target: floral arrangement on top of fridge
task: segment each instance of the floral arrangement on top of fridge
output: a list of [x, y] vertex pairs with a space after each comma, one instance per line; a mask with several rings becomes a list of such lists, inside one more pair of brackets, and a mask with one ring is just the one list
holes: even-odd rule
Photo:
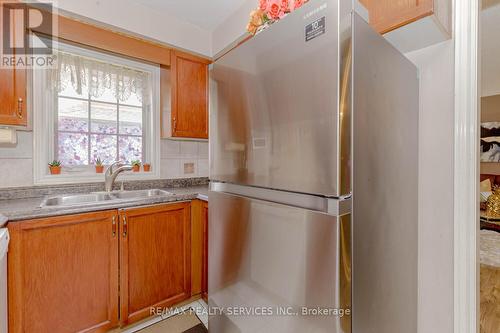
[[255, 35], [268, 27], [272, 24], [283, 18], [296, 9], [301, 7], [305, 3], [310, 0], [259, 0], [259, 7], [250, 13], [250, 21], [247, 26], [247, 30], [250, 34]]

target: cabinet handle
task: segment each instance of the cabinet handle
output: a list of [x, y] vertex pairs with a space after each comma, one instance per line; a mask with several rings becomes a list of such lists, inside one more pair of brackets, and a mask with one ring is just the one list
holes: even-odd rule
[[116, 227], [116, 216], [113, 216], [112, 219], [112, 236], [115, 237], [116, 235], [117, 230]]
[[23, 102], [24, 102], [22, 98], [20, 98], [18, 99], [18, 103], [17, 114], [18, 118], [22, 119], [23, 117]]
[[176, 131], [177, 123], [177, 121], [175, 117], [173, 119], [173, 127], [174, 133]]
[[127, 236], [127, 223], [126, 216], [123, 216], [123, 237], [126, 238]]

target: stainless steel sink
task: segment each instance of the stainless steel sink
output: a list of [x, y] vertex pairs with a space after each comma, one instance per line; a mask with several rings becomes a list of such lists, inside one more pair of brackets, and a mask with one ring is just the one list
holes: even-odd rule
[[165, 191], [157, 189], [153, 189], [151, 190], [146, 190], [130, 191], [112, 192], [111, 195], [112, 196], [118, 199], [125, 199], [146, 198], [159, 196], [163, 196], [172, 195], [172, 193]]
[[88, 194], [74, 195], [64, 195], [45, 198], [41, 205], [42, 208], [47, 207], [62, 207], [79, 206], [86, 205], [84, 206], [103, 204], [113, 202], [121, 202], [130, 201], [136, 199], [141, 199], [172, 195], [172, 193], [157, 189], [150, 190], [124, 191], [106, 193], [108, 192], [101, 192]]
[[91, 193], [93, 194], [71, 195], [59, 196], [46, 198], [42, 203], [42, 207], [70, 206], [81, 205], [103, 202], [109, 201], [114, 199], [110, 194], [100, 193]]

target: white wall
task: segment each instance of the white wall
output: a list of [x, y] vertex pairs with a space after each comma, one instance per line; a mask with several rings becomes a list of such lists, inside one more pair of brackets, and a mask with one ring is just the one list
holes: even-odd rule
[[498, 33], [500, 30], [500, 4], [496, 4], [485, 8], [481, 13], [481, 22], [482, 26], [481, 31], [481, 49], [482, 75], [481, 96], [490, 96], [500, 94], [500, 72], [500, 57], [498, 56], [500, 53], [500, 38], [498, 38]]
[[454, 290], [453, 241], [454, 230], [453, 226], [454, 148], [454, 42], [450, 40], [424, 49], [408, 53], [407, 57], [415, 63], [420, 72], [420, 113], [419, 189], [419, 319], [418, 324], [420, 333], [453, 333], [453, 294]]
[[[160, 170], [162, 179], [192, 178], [195, 177], [208, 177], [208, 142], [203, 142], [161, 140], [161, 161]], [[0, 180], [0, 188], [28, 186], [33, 186], [33, 137], [31, 132], [18, 132], [18, 146], [11, 148], [4, 148], [0, 147], [0, 165], [3, 171]], [[189, 174], [184, 172], [184, 163], [194, 163], [194, 173]]]
[[214, 30], [212, 34], [212, 54], [215, 56], [226, 48], [246, 35], [246, 27], [249, 21], [250, 14], [258, 5], [258, 0], [247, 0], [243, 5], [216, 28]]
[[105, 23], [107, 25], [132, 33], [167, 44], [207, 56], [211, 56], [211, 33], [195, 25], [163, 12], [159, 12], [142, 5], [137, 4], [123, 0], [106, 0], [102, 1], [96, 0], [57, 0], [57, 7], [64, 11], [72, 13], [79, 17], [85, 17], [85, 21], [92, 20]]

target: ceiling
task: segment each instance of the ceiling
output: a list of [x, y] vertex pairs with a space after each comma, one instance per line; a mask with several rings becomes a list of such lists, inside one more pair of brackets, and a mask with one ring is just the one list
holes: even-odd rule
[[161, 11], [191, 23], [203, 29], [212, 31], [222, 23], [242, 5], [246, 0], [129, 0], [127, 1], [146, 6], [157, 11]]

